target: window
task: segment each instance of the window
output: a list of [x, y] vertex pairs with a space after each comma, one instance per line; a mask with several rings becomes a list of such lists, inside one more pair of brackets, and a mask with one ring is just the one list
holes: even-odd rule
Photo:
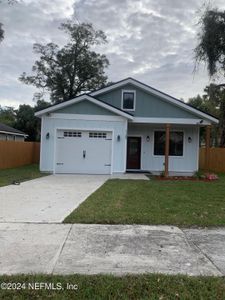
[[82, 133], [81, 132], [73, 131], [64, 131], [64, 137], [82, 137]]
[[127, 110], [134, 111], [135, 109], [135, 91], [122, 91], [122, 108], [123, 110]]
[[[183, 132], [177, 131], [172, 131], [171, 133], [170, 131], [170, 135], [169, 154], [171, 156], [183, 156]], [[155, 131], [154, 136], [154, 155], [165, 155], [165, 141], [166, 135], [165, 131]]]
[[89, 132], [89, 138], [102, 138], [106, 139], [107, 135], [105, 132]]

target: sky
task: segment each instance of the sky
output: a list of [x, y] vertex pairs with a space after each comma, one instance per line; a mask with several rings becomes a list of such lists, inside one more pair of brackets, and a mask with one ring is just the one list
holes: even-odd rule
[[[33, 63], [38, 58], [33, 52], [33, 44], [38, 42], [44, 44], [53, 42], [63, 46], [67, 41], [65, 34], [57, 28], [60, 24], [68, 19], [77, 19], [81, 22], [92, 22], [95, 28], [103, 30], [109, 39], [107, 44], [96, 49], [108, 57], [110, 64], [106, 72], [110, 81], [116, 82], [127, 77], [132, 77], [173, 96], [186, 101], [190, 98], [202, 93], [205, 86], [210, 83], [206, 66], [202, 64], [197, 72], [193, 72], [195, 64], [193, 51], [197, 43], [197, 34], [199, 30], [198, 21], [203, 8], [204, 0], [80, 0], [19, 0], [13, 5], [8, 5], [6, 0], [0, 0], [0, 22], [4, 24], [5, 38], [0, 44], [0, 105], [17, 107], [21, 104], [27, 104], [34, 105], [33, 94], [38, 91], [33, 87], [23, 84], [18, 79], [22, 72], [31, 73]], [[225, 0], [213, 0], [210, 5], [225, 10]]]

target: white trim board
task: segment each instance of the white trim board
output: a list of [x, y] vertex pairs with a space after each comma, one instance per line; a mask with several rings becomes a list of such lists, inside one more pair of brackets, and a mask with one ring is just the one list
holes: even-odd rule
[[0, 131], [0, 133], [2, 133], [10, 135], [20, 136], [27, 137], [28, 135], [27, 134], [23, 134], [11, 132], [4, 131]]
[[200, 125], [198, 126], [210, 125], [211, 123], [206, 121], [202, 119], [197, 119], [179, 118], [150, 118], [134, 117], [132, 121], [129, 123], [136, 123], [155, 124], [173, 124], [192, 125]]
[[100, 89], [89, 94], [92, 96], [94, 96], [102, 94], [109, 91], [125, 85], [126, 84], [131, 84], [146, 91], [167, 101], [177, 106], [182, 108], [187, 111], [194, 113], [196, 115], [211, 121], [212, 122], [218, 124], [219, 120], [215, 118], [190, 106], [175, 98], [157, 90], [153, 88], [135, 80], [132, 78], [127, 78], [110, 86]]
[[96, 99], [88, 95], [84, 94], [85, 95], [82, 95], [73, 99], [58, 104], [42, 110], [38, 112], [35, 113], [35, 116], [41, 116], [44, 114], [49, 113], [67, 106], [70, 105], [77, 103], [84, 100], [87, 100], [95, 104], [119, 115], [132, 120], [133, 118], [134, 117], [129, 114], [102, 102], [100, 100], [96, 100]]
[[49, 117], [49, 118], [58, 119], [62, 119], [69, 120], [67, 119], [74, 120], [87, 120], [96, 121], [94, 120], [101, 121], [123, 121], [127, 118], [125, 118], [121, 116], [100, 115], [95, 115], [77, 114], [57, 113], [51, 113]]

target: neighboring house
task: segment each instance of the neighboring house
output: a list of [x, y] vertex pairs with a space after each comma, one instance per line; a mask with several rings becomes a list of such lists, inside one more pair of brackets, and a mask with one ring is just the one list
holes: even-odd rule
[[149, 171], [154, 174], [158, 174], [165, 170], [171, 174], [190, 175], [198, 170], [199, 142], [199, 127], [218, 123], [217, 119], [210, 115], [196, 109], [179, 100], [131, 78], [129, 78], [106, 87], [47, 108], [35, 114], [42, 119], [40, 171], [49, 171], [56, 173], [107, 174], [130, 171]]
[[24, 141], [24, 140], [28, 135], [21, 131], [9, 126], [2, 123], [0, 123], [0, 140], [9, 141]]

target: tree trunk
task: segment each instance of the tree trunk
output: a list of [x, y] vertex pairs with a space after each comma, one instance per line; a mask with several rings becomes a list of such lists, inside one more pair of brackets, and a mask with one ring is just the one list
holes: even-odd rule
[[225, 97], [224, 95], [222, 100], [221, 107], [221, 118], [220, 122], [221, 122], [220, 126], [221, 128], [221, 132], [220, 147], [225, 147]]
[[223, 125], [222, 128], [221, 134], [220, 147], [225, 147], [225, 125]]

